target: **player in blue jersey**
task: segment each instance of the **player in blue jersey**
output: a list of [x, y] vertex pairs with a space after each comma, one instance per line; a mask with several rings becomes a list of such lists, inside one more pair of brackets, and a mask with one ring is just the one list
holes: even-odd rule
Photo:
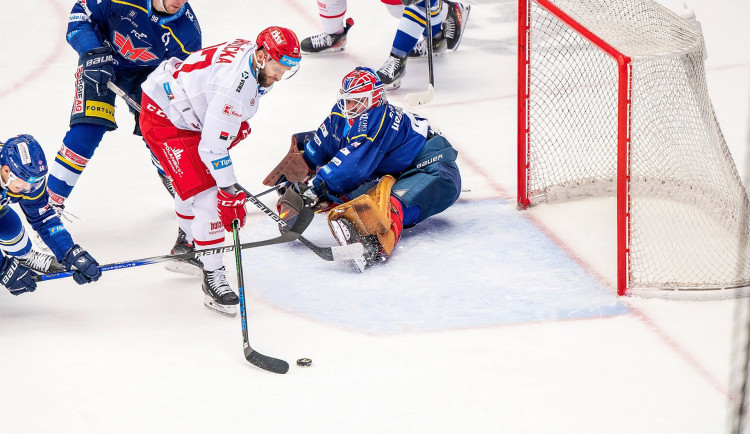
[[[34, 290], [35, 286], [30, 273], [25, 272], [29, 269], [42, 274], [73, 270], [73, 277], [77, 283], [82, 284], [98, 280], [101, 275], [97, 261], [86, 251], [74, 242], [55, 212], [48, 204], [49, 197], [46, 188], [47, 165], [43, 150], [37, 141], [31, 135], [19, 135], [6, 141], [0, 149], [0, 185], [2, 189], [0, 200], [0, 249], [3, 253], [0, 263], [0, 281], [15, 294]], [[32, 250], [31, 242], [17, 213], [9, 207], [13, 203], [18, 203], [28, 222], [54, 254], [54, 257]]]
[[[355, 262], [361, 270], [377, 261], [385, 260], [399, 240], [403, 227], [410, 227], [448, 208], [458, 199], [461, 187], [460, 173], [456, 163], [457, 152], [446, 139], [431, 128], [428, 121], [387, 102], [385, 87], [375, 72], [368, 68], [358, 67], [344, 77], [337, 103], [317, 131], [295, 135], [290, 152], [263, 182], [270, 186], [285, 180], [293, 183], [292, 190], [302, 196], [306, 205], [324, 209], [330, 208], [328, 202], [344, 202], [329, 210], [328, 222], [335, 237], [341, 245], [362, 241], [366, 248], [365, 257]], [[281, 199], [281, 208], [288, 197], [286, 192]]]
[[[163, 60], [174, 57], [184, 59], [192, 52], [201, 48], [201, 31], [197, 20], [186, 0], [78, 0], [70, 13], [66, 40], [79, 54], [74, 101], [71, 114], [70, 127], [51, 166], [48, 189], [51, 203], [61, 209], [106, 132], [117, 128], [114, 115], [115, 94], [106, 87], [110, 79], [138, 103], [141, 99], [141, 85], [147, 77]], [[152, 159], [166, 188], [173, 194], [172, 188], [153, 154]], [[135, 134], [140, 135], [137, 113], [131, 108], [136, 120]]]

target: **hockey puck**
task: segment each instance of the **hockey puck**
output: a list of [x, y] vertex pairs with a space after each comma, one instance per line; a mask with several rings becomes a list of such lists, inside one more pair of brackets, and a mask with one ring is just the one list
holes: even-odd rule
[[297, 365], [303, 367], [307, 367], [311, 366], [312, 360], [308, 358], [301, 358], [296, 361]]

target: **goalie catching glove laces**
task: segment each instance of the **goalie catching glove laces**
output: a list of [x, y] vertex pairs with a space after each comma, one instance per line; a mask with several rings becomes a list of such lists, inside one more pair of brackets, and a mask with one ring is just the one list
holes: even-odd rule
[[366, 250], [362, 258], [353, 261], [360, 272], [374, 263], [383, 261], [391, 255], [400, 239], [402, 229], [411, 227], [448, 208], [458, 199], [461, 188], [460, 172], [456, 163], [457, 152], [445, 138], [430, 127], [429, 121], [387, 102], [386, 90], [375, 72], [368, 68], [358, 67], [343, 78], [337, 101], [329, 114], [314, 134], [302, 133], [306, 143], [299, 144], [299, 156], [284, 156], [285, 160], [300, 158], [315, 176], [308, 180], [304, 170], [293, 172], [285, 169], [284, 159], [263, 182], [271, 187], [284, 179], [293, 183], [292, 189], [298, 193], [304, 202], [320, 208], [324, 202], [343, 202], [328, 211], [328, 223], [332, 233], [341, 245], [362, 241]]

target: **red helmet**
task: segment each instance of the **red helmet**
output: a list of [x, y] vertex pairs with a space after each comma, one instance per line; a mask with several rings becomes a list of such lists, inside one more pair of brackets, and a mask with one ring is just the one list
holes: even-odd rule
[[272, 26], [260, 32], [257, 37], [256, 42], [258, 49], [263, 48], [270, 58], [284, 65], [293, 69], [297, 68], [301, 59], [300, 44], [295, 34], [292, 30], [282, 27]]
[[[352, 119], [357, 117], [366, 111], [372, 108], [386, 103], [386, 99], [385, 86], [380, 80], [378, 76], [372, 69], [364, 67], [358, 67], [343, 78], [341, 87], [339, 91], [337, 104], [343, 115], [348, 119]], [[357, 104], [347, 109], [347, 102], [353, 102]]]

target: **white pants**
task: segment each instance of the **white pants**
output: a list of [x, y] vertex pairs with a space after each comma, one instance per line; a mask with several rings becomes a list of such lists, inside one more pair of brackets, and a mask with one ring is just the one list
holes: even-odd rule
[[[187, 242], [194, 242], [196, 250], [203, 250], [223, 246], [225, 241], [225, 231], [218, 216], [217, 201], [218, 187], [213, 187], [183, 201], [175, 194], [175, 209], [179, 227], [185, 232]], [[206, 271], [213, 271], [223, 266], [223, 254], [214, 254], [200, 257]]]

